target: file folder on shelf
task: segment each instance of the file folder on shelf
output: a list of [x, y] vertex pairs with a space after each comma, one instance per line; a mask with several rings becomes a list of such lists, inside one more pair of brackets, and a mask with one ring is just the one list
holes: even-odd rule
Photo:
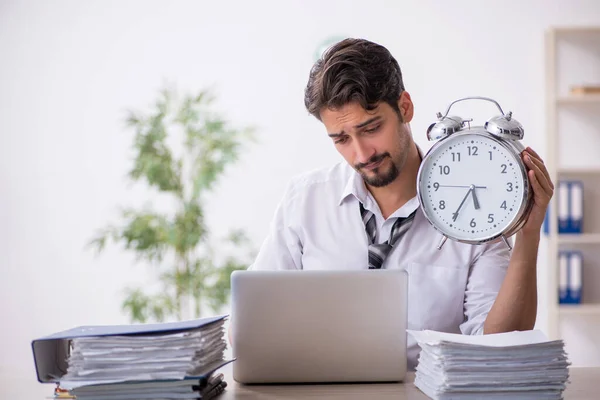
[[569, 220], [568, 233], [583, 233], [583, 183], [580, 181], [569, 181]]
[[583, 260], [582, 253], [578, 251], [571, 251], [569, 257], [569, 299], [570, 303], [575, 304], [580, 304], [582, 297], [582, 282], [583, 264]]
[[[222, 316], [170, 323], [99, 326], [81, 326], [36, 339], [32, 340], [32, 348], [37, 377], [38, 381], [42, 383], [56, 383], [61, 381], [61, 377], [66, 375], [70, 350], [70, 342], [75, 338], [114, 336], [128, 336], [160, 334], [171, 334], [212, 327], [217, 324], [221, 324], [228, 316]], [[190, 378], [204, 378], [230, 361], [223, 360], [206, 366], [206, 370]]]
[[559, 251], [559, 304], [581, 304], [582, 298], [582, 293], [583, 257], [581, 251]]
[[[579, 234], [583, 233], [583, 181], [562, 180], [557, 183], [557, 210], [555, 220], [557, 223], [557, 232], [560, 234]], [[550, 232], [552, 220], [552, 212], [548, 206], [543, 226], [543, 231], [546, 236]]]
[[558, 211], [557, 215], [558, 219], [558, 233], [565, 233], [569, 231], [569, 225], [570, 227], [569, 218], [569, 186], [568, 182], [564, 181], [559, 181], [558, 186]]

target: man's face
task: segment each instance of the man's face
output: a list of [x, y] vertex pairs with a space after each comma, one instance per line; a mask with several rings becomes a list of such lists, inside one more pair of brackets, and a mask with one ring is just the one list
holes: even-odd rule
[[359, 172], [367, 184], [374, 187], [383, 187], [394, 181], [402, 170], [407, 158], [412, 140], [409, 128], [406, 124], [401, 122], [400, 117], [390, 105], [384, 102], [379, 103], [378, 107], [371, 111], [365, 110], [360, 104], [353, 102], [334, 110], [323, 109], [320, 114], [329, 136], [332, 138], [336, 148], [346, 161]]

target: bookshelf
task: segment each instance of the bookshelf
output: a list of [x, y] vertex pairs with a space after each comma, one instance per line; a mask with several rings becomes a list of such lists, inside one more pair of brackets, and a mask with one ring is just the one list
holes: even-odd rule
[[[550, 230], [546, 236], [547, 250], [547, 266], [546, 277], [548, 309], [547, 322], [547, 332], [552, 339], [563, 339], [574, 366], [600, 366], [600, 350], [597, 346], [592, 349], [584, 344], [600, 338], [600, 206], [600, 98], [600, 94], [573, 94], [571, 87], [581, 85], [600, 85], [600, 27], [561, 27], [548, 30], [546, 36], [546, 122], [547, 148], [546, 163], [555, 187], [560, 180], [576, 180], [584, 183], [583, 210], [583, 234], [559, 234], [557, 227], [558, 190], [550, 203]], [[559, 304], [558, 292], [559, 270], [558, 254], [563, 250], [580, 251], [583, 255], [583, 283], [581, 304]]]

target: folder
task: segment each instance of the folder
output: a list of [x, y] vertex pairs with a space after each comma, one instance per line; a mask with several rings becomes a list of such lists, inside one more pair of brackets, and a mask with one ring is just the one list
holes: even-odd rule
[[569, 273], [568, 283], [569, 303], [574, 304], [581, 304], [582, 296], [582, 285], [583, 263], [583, 257], [581, 251], [570, 251], [569, 254], [568, 273]]
[[558, 181], [558, 211], [557, 215], [558, 219], [558, 233], [568, 233], [570, 225], [569, 220], [569, 183], [566, 181]]
[[559, 254], [559, 304], [566, 304], [569, 302], [568, 291], [568, 284], [569, 262], [568, 253], [562, 250]]
[[543, 223], [542, 230], [545, 235], [549, 235], [551, 227], [550, 228], [551, 210], [550, 204], [546, 211], [545, 217]]
[[[33, 340], [31, 344], [38, 381], [42, 383], [55, 383], [60, 382], [60, 377], [66, 374], [71, 340], [76, 338], [104, 336], [129, 336], [168, 333], [176, 333], [205, 327], [217, 323], [222, 323], [227, 315], [179, 322], [150, 324], [114, 325], [82, 326], [59, 332]], [[231, 361], [225, 361], [219, 365], [210, 365], [205, 372], [192, 378], [201, 378]]]
[[583, 182], [579, 181], [569, 181], [569, 225], [568, 229], [569, 233], [575, 233], [579, 234], [583, 232]]

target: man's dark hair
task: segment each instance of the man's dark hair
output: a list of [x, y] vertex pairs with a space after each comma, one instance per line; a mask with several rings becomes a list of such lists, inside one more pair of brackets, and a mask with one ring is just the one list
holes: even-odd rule
[[351, 102], [357, 102], [366, 110], [373, 110], [379, 102], [383, 101], [390, 105], [397, 113], [401, 117], [397, 102], [401, 94], [405, 90], [401, 70], [398, 63], [385, 47], [367, 40], [348, 38], [337, 43], [325, 51], [321, 58], [312, 67], [305, 91], [305, 105], [310, 114], [321, 120], [320, 111], [325, 107], [332, 109], [339, 108]]

